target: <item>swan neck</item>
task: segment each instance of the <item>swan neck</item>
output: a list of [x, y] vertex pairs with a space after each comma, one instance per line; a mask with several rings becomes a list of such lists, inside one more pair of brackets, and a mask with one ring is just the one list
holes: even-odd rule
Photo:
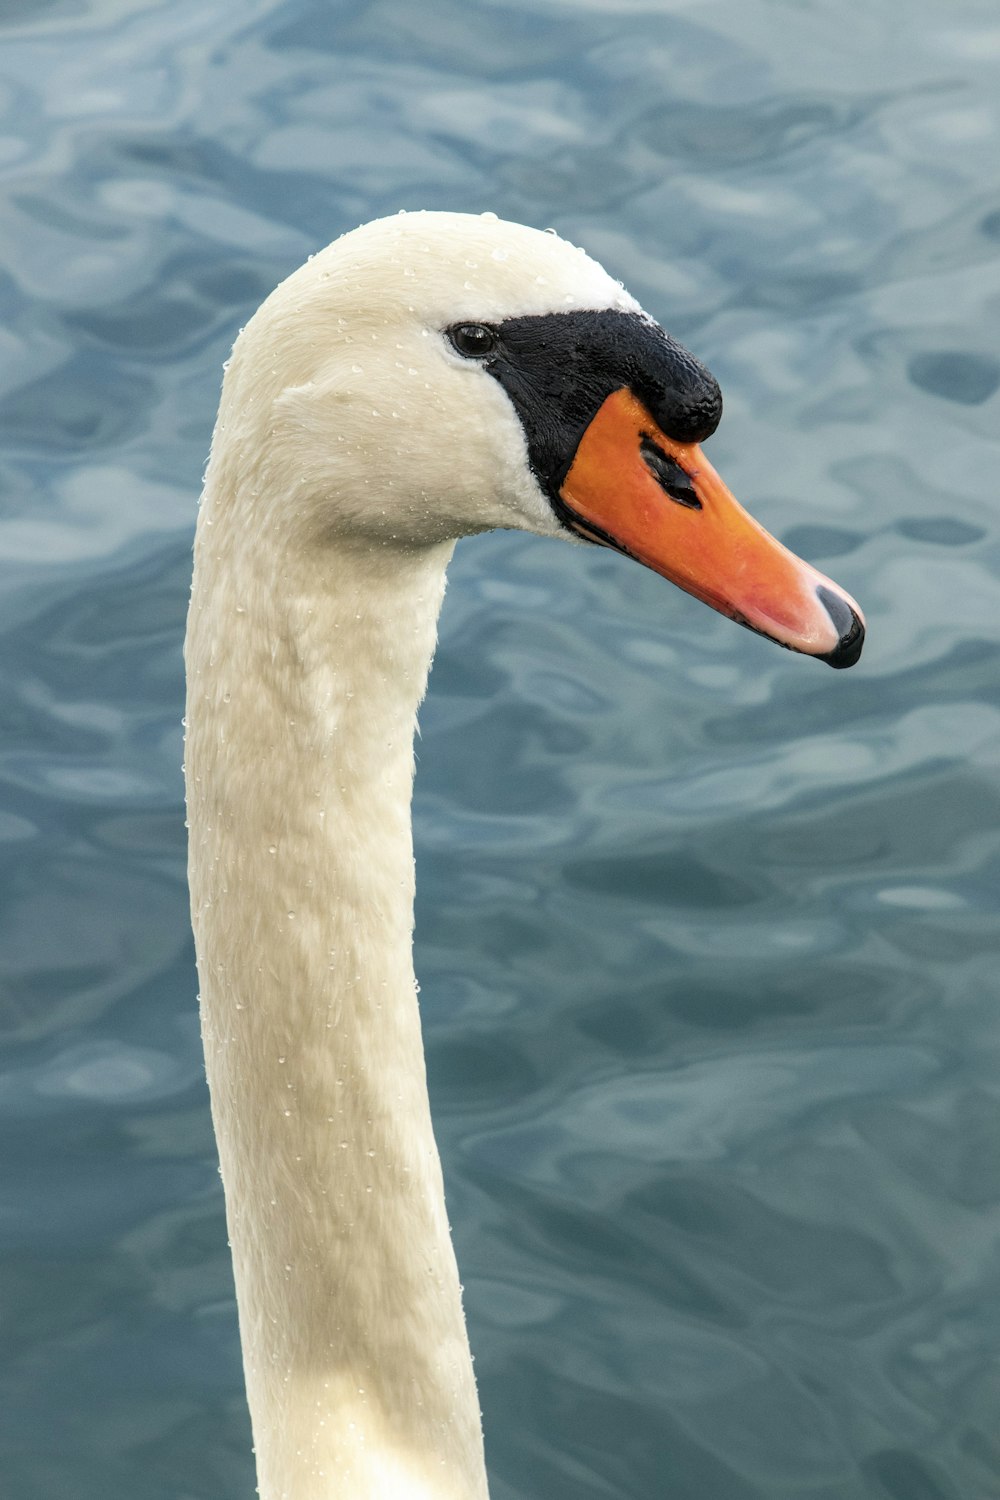
[[410, 811], [415, 716], [429, 670], [450, 545], [411, 552], [332, 546], [276, 549], [230, 521], [208, 494], [200, 522], [186, 652], [189, 678], [186, 755], [192, 899], [207, 1070], [224, 1184], [261, 1500], [486, 1500], [480, 1419], [428, 1102], [412, 953], [413, 871]]

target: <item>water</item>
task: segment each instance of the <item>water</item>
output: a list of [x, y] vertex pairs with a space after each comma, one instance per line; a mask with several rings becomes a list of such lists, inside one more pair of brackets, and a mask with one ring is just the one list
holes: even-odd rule
[[483, 1398], [494, 1500], [863, 1500], [973, 1500], [1000, 1495], [1000, 1139], [996, 937], [1000, 588], [997, 509], [1000, 319], [1000, 32], [994, 0], [614, 0], [323, 4], [318, 0], [6, 0], [2, 14], [2, 391], [3, 859], [0, 1251], [4, 1302], [0, 1472], [10, 1500], [236, 1500], [254, 1493], [222, 1209], [199, 1054], [183, 874], [180, 653], [193, 511], [224, 359], [234, 332], [276, 281], [337, 232], [395, 207], [462, 207], [554, 226], [595, 253], [720, 376], [728, 408], [712, 459], [766, 524], [860, 597], [871, 636], [861, 667], [839, 675], [770, 648], [617, 557], [506, 535], [463, 543], [455, 561], [420, 749], [418, 954], [433, 1096]]

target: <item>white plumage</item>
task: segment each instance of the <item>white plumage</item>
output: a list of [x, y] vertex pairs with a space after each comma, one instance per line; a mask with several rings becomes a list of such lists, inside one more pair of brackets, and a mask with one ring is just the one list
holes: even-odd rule
[[[225, 1189], [261, 1500], [481, 1500], [487, 1495], [479, 1411], [429, 1109], [411, 950], [414, 884], [410, 813], [415, 715], [426, 686], [448, 562], [456, 537], [499, 526], [568, 537], [530, 466], [524, 429], [503, 387], [444, 336], [446, 326], [586, 309], [639, 310], [599, 265], [554, 235], [480, 216], [409, 214], [363, 226], [313, 258], [273, 293], [238, 338], [226, 376], [199, 519], [186, 655], [189, 680], [186, 748], [191, 882], [206, 1060]], [[820, 610], [820, 635], [837, 636]]]

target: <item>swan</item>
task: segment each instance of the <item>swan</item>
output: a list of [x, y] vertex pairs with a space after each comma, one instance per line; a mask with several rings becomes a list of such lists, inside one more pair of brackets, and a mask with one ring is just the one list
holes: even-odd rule
[[190, 878], [205, 1058], [224, 1189], [261, 1500], [483, 1500], [487, 1493], [480, 1414], [428, 1102], [412, 953], [414, 878], [410, 811], [416, 710], [425, 690], [448, 563], [456, 538], [500, 526], [607, 546], [628, 554], [755, 631], [839, 668], [857, 660], [865, 630], [859, 608], [839, 587], [785, 550], [741, 510], [698, 446], [722, 414], [718, 384], [596, 261], [555, 235], [481, 215], [427, 212], [376, 220], [338, 239], [277, 287], [238, 336], [227, 368], [199, 513], [187, 639], [186, 773]]

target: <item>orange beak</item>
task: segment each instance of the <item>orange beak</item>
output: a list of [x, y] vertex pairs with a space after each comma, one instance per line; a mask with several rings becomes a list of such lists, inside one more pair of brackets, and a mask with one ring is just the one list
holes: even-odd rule
[[697, 445], [681, 443], [666, 437], [631, 391], [623, 387], [607, 397], [584, 433], [560, 491], [565, 520], [581, 535], [625, 552], [723, 614], [790, 649], [825, 660], [836, 668], [856, 663], [864, 640], [864, 619], [857, 605], [843, 590], [781, 545], [743, 510]]

